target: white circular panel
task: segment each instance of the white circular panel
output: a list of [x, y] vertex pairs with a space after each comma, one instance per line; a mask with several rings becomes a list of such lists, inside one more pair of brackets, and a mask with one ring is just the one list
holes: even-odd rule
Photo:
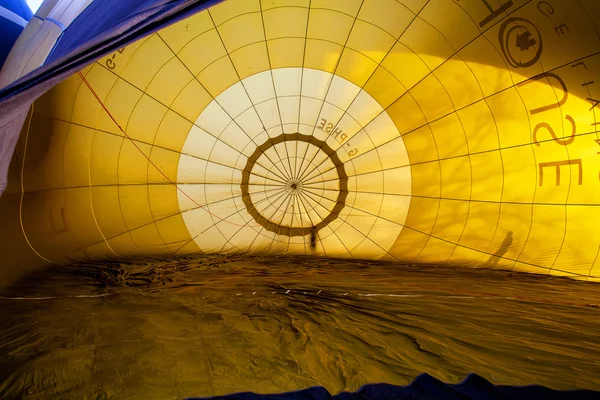
[[407, 151], [398, 130], [383, 108], [365, 91], [347, 80], [323, 71], [297, 68], [284, 68], [256, 74], [233, 85], [218, 96], [205, 108], [188, 134], [178, 168], [179, 203], [186, 226], [197, 245], [204, 251], [280, 251], [292, 253], [318, 253], [331, 256], [378, 257], [385, 256], [403, 228], [410, 202], [411, 176]]

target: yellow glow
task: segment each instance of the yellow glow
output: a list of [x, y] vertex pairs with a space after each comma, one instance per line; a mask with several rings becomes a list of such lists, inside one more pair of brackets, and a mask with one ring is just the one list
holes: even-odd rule
[[[10, 186], [0, 202], [0, 216], [21, 215], [1, 228], [10, 246], [60, 264], [70, 259], [240, 251], [263, 251], [390, 259], [413, 263], [442, 263], [599, 279], [600, 212], [600, 145], [595, 118], [600, 102], [600, 41], [592, 16], [600, 16], [600, 4], [591, 0], [514, 1], [502, 12], [492, 14], [482, 1], [405, 0], [317, 1], [268, 1], [229, 0], [145, 38], [92, 64], [81, 71], [93, 93], [76, 73], [37, 100], [17, 149]], [[317, 239], [313, 242], [308, 227], [315, 226]], [[507, 2], [497, 0], [494, 9]]]

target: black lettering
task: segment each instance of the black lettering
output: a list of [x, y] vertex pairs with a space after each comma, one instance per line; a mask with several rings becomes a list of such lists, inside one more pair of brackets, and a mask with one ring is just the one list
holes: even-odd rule
[[574, 120], [571, 116], [567, 115], [566, 118], [571, 124], [572, 128], [572, 132], [568, 139], [559, 139], [553, 130], [550, 125], [544, 122], [541, 123], [536, 126], [533, 132], [533, 138], [534, 144], [539, 147], [541, 145], [537, 139], [537, 133], [539, 129], [547, 129], [552, 137], [554, 142], [555, 142], [559, 145], [564, 146], [571, 144], [575, 140], [576, 130], [576, 125]]
[[113, 70], [116, 66], [113, 60], [111, 59], [109, 59], [106, 61], [106, 65], [109, 69]]
[[562, 25], [556, 27], [555, 30], [558, 36], [561, 36], [565, 34], [564, 30], [565, 28], [567, 32], [571, 32], [566, 24], [562, 24]]
[[591, 98], [587, 98], [588, 101], [589, 99], [592, 103], [592, 107], [588, 110], [591, 111], [597, 106], [598, 106], [599, 103], [600, 105], [600, 100], [598, 100]]
[[560, 107], [566, 103], [568, 96], [568, 91], [566, 85], [562, 79], [557, 75], [551, 72], [547, 72], [536, 76], [524, 82], [520, 83], [517, 87], [521, 87], [526, 85], [533, 81], [536, 81], [544, 77], [549, 77], [547, 78], [553, 77], [558, 81], [562, 88], [564, 93], [563, 97], [560, 101], [555, 104], [551, 104], [546, 106], [540, 107], [530, 111], [531, 116], [532, 115]]
[[[537, 6], [538, 10], [544, 15], [548, 17], [549, 17], [554, 14], [554, 8], [548, 2], [544, 1], [540, 1]], [[545, 5], [544, 9], [541, 8]]]
[[582, 185], [583, 175], [583, 168], [581, 159], [577, 159], [575, 160], [566, 160], [562, 161], [539, 163], [539, 186], [543, 186], [543, 169], [547, 167], [552, 167], [553, 165], [556, 169], [556, 186], [560, 186], [560, 166], [566, 166], [575, 164], [579, 166], [579, 174], [578, 185]]
[[321, 125], [317, 126], [318, 129], [323, 130], [324, 130], [325, 124], [328, 122], [326, 121], [328, 120], [324, 119], [319, 120], [321, 121]]
[[489, 10], [490, 14], [479, 23], [480, 27], [482, 28], [489, 23], [494, 19], [503, 13], [509, 8], [513, 6], [513, 1], [509, 0], [505, 3], [498, 9], [493, 9], [491, 5], [488, 2], [488, 0], [481, 0], [488, 10]]

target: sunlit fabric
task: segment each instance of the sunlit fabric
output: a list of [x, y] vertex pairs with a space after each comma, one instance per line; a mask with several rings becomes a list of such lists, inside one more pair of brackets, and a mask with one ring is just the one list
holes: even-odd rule
[[31, 11], [24, 0], [0, 0], [0, 68], [1, 68], [14, 43], [32, 16]]
[[8, 222], [2, 226], [2, 253], [11, 253], [6, 262], [12, 267], [25, 263], [64, 263], [73, 260], [241, 251], [373, 259], [505, 269], [599, 280], [600, 152], [596, 114], [599, 99], [600, 6], [596, 0], [397, 0], [227, 0], [107, 55], [66, 79], [34, 103], [20, 138], [0, 211]]

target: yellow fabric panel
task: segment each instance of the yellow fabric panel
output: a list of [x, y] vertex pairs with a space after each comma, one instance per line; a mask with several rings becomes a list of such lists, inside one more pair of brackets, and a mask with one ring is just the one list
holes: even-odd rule
[[[520, 262], [514, 262], [513, 267], [512, 265], [512, 270], [525, 273], [542, 274], [548, 274], [550, 271], [546, 268], [531, 264]], [[507, 260], [503, 260], [499, 265], [503, 266], [506, 270], [512, 263]]]
[[148, 185], [119, 185], [119, 202], [128, 231], [153, 223], [154, 219], [150, 209], [150, 205], [148, 197]]
[[[451, 266], [455, 266], [461, 268], [474, 268], [480, 265], [481, 260], [485, 258], [486, 254], [482, 252], [458, 245], [447, 262], [447, 264]], [[486, 268], [490, 268], [489, 266]]]
[[437, 160], [440, 158], [434, 137], [431, 130], [430, 126], [423, 126], [425, 127], [415, 130], [408, 134], [403, 136], [403, 139], [409, 155], [410, 161], [412, 165], [417, 165], [421, 163]]
[[183, 246], [179, 250], [176, 254], [179, 255], [194, 254], [198, 254], [202, 253], [197, 244], [192, 240], [191, 240]]
[[555, 207], [544, 205], [533, 205], [531, 229], [528, 231], [527, 242], [518, 260], [519, 261], [538, 265], [547, 268], [551, 267], [562, 245], [564, 238], [566, 212], [565, 207]]
[[[488, 30], [496, 23], [500, 21], [507, 16], [506, 12], [500, 12], [496, 14], [492, 14], [489, 7], [487, 7], [482, 1], [471, 1], [467, 2], [463, 1], [460, 5], [472, 19], [479, 23], [488, 17], [489, 19], [483, 27], [479, 26], [479, 30], [482, 31]], [[528, 2], [528, 0], [510, 0], [513, 5], [508, 11], [512, 11], [516, 10], [521, 6]], [[505, 1], [501, 0], [486, 1], [491, 6], [493, 10], [498, 10]]]
[[129, 184], [140, 184], [148, 182], [148, 160], [151, 150], [151, 145], [138, 142], [132, 142], [127, 140], [123, 140], [119, 151], [118, 168], [118, 182], [120, 185]]
[[[172, 217], [157, 220], [156, 227], [166, 247], [171, 253], [175, 253], [187, 243], [191, 238], [184, 221], [179, 213]], [[196, 250], [192, 250], [195, 252], [200, 252], [200, 250], [192, 240], [192, 243], [196, 246]]]
[[500, 151], [491, 151], [477, 154], [473, 154], [469, 156], [471, 167], [472, 180], [471, 195], [471, 200], [485, 201], [500, 202], [502, 198], [503, 186], [503, 178], [498, 178], [503, 176], [503, 165]]
[[239, 76], [242, 79], [255, 74], [269, 69], [269, 56], [267, 50], [266, 42], [261, 42], [246, 46], [237, 50], [231, 54], [231, 59]]
[[102, 242], [97, 243], [88, 247], [84, 249], [85, 254], [87, 259], [96, 260], [103, 260], [112, 258], [120, 256], [110, 248], [107, 242], [102, 241]]
[[226, 88], [235, 83], [238, 79], [238, 77], [234, 67], [229, 57], [224, 57], [211, 64], [200, 73], [197, 76], [199, 81], [205, 89], [209, 92], [211, 96], [215, 97]]
[[[568, 172], [566, 167], [561, 167], [561, 177], [565, 174], [564, 184], [561, 179], [561, 185], [569, 183], [568, 204], [600, 204], [600, 193], [596, 189], [600, 181], [600, 158], [598, 154], [600, 147], [595, 140], [597, 140], [596, 134], [578, 137], [570, 144], [567, 151], [569, 159], [574, 161], [581, 160], [582, 166], [582, 177], [577, 164], [571, 165]], [[550, 179], [549, 184], [555, 184]]]
[[[532, 205], [528, 204], [524, 204], [502, 203], [500, 209], [500, 215], [495, 224], [489, 228], [495, 230], [493, 239], [488, 248], [487, 252], [490, 256], [484, 261], [488, 262], [493, 254], [500, 254], [512, 264], [514, 264], [526, 243], [531, 224], [532, 216]], [[509, 236], [513, 236], [511, 241], [506, 241]]]
[[79, 249], [79, 245], [74, 235], [67, 218], [66, 209], [66, 189], [57, 189], [55, 190], [47, 190], [35, 193], [26, 194], [23, 199], [23, 207], [31, 211], [26, 214], [22, 215], [22, 220], [23, 226], [29, 241], [35, 249], [41, 256], [54, 262], [67, 262], [65, 255]]
[[492, 113], [486, 101], [480, 101], [461, 109], [457, 113], [467, 138], [467, 142], [470, 153], [477, 153], [491, 150], [498, 149], [499, 145], [497, 127]]
[[[591, 18], [582, 8], [578, 3], [564, 2], [556, 2], [552, 4], [554, 11], [554, 15], [563, 17], [554, 24], [539, 24], [540, 34], [544, 37], [553, 37], [553, 40], [546, 40], [544, 44], [544, 49], [541, 56], [540, 61], [545, 70], [555, 69], [569, 63], [573, 60], [577, 60], [587, 56], [596, 52], [600, 44], [600, 39], [597, 31], [591, 23], [587, 23]], [[523, 18], [534, 20], [539, 18], [541, 12], [536, 4], [527, 4], [521, 11], [520, 16]], [[575, 38], [586, 38], [586, 40], [572, 40]], [[587, 21], [583, 24], [579, 21]]]
[[178, 55], [179, 58], [194, 75], [198, 75], [202, 70], [217, 60], [227, 56], [227, 53], [216, 29], [212, 29], [196, 37], [192, 40], [182, 49]]
[[[89, 128], [71, 124], [69, 127], [69, 133], [65, 139], [62, 166], [64, 173], [64, 183], [65, 187], [90, 186], [90, 165], [93, 142], [95, 131]], [[79, 168], [69, 168], [64, 166], [77, 165]]]
[[182, 151], [183, 146], [185, 139], [190, 131], [193, 123], [173, 111], [168, 111], [162, 120], [154, 138], [154, 145], [178, 152]]
[[521, 145], [529, 143], [531, 138], [528, 114], [516, 89], [507, 89], [487, 98], [487, 103], [491, 110], [498, 130], [499, 146], [503, 148]]
[[152, 143], [156, 132], [167, 112], [168, 108], [150, 96], [144, 95], [140, 99], [133, 110], [127, 125], [123, 127], [130, 138], [147, 143]]
[[[260, 13], [243, 14], [228, 21], [217, 27], [218, 32], [224, 44], [227, 51], [231, 53], [247, 45], [265, 40], [263, 23]], [[238, 30], [242, 30], [244, 34], [240, 35]]]
[[390, 251], [394, 255], [403, 259], [410, 261], [417, 256], [426, 243], [433, 228], [435, 220], [440, 204], [440, 200], [436, 198], [414, 197], [412, 197], [408, 216], [405, 223], [405, 227], [392, 247]]
[[260, 0], [229, 0], [220, 3], [210, 8], [208, 11], [216, 26], [218, 26], [240, 15], [256, 12], [260, 11]]
[[[64, 145], [69, 132], [70, 124], [62, 121], [52, 120], [46, 117], [34, 114], [27, 140], [38, 144], [37, 146], [27, 149], [25, 156], [24, 186], [26, 191], [42, 190], [64, 186], [65, 179], [63, 169]], [[48, 129], [52, 134], [48, 135]]]
[[178, 200], [178, 196], [182, 194], [177, 189], [176, 185], [166, 184], [162, 185], [148, 185], [148, 193], [151, 210], [153, 217], [157, 222], [165, 218], [168, 218], [176, 214], [180, 213], [180, 209]]
[[400, 3], [407, 7], [411, 12], [415, 14], [419, 13], [430, 0], [396, 0]]
[[276, 8], [285, 7], [299, 7], [308, 8], [310, 4], [310, 0], [261, 0], [261, 10], [265, 11]]
[[419, 55], [419, 57], [427, 66], [431, 70], [436, 68], [447, 59], [453, 56], [454, 51], [448, 42], [438, 30], [420, 18], [415, 18], [398, 41], [403, 44]]
[[148, 167], [147, 174], [147, 179], [148, 183], [170, 184], [173, 182], [177, 182], [177, 171], [180, 154], [174, 151], [168, 150], [158, 147], [152, 147], [150, 154], [150, 159], [151, 163], [147, 163]]
[[396, 41], [391, 35], [377, 26], [358, 20], [357, 20], [353, 27], [348, 40], [347, 47], [361, 53], [372, 60], [379, 64], [390, 50]]
[[[401, 4], [394, 0], [364, 0], [357, 19], [365, 21], [387, 32], [394, 40], [398, 38], [402, 32], [404, 32], [414, 18], [414, 14]], [[376, 43], [378, 40], [374, 40]]]
[[437, 162], [429, 162], [422, 164], [414, 164], [411, 166], [412, 172], [412, 192], [413, 196], [438, 197], [441, 195], [441, 190], [440, 183], [441, 177], [440, 164]]
[[[196, 120], [201, 111], [214, 99], [201, 84], [197, 79], [193, 79], [180, 91], [170, 107], [171, 112], [174, 112], [191, 122]], [[161, 126], [163, 125], [163, 121], [161, 121]]]
[[[82, 84], [79, 88], [74, 103], [70, 120], [74, 123], [94, 128], [99, 128], [104, 124], [107, 131], [117, 134], [121, 134], [115, 124], [108, 125], [101, 122], [108, 118], [105, 114], [102, 108], [93, 94]], [[103, 102], [111, 90], [118, 80], [118, 77], [114, 75], [108, 70], [96, 64], [94, 64], [85, 77], [94, 88], [98, 87], [98, 90], [95, 89], [96, 94]], [[81, 80], [78, 75], [74, 78]], [[126, 122], [121, 119], [121, 123]]]
[[455, 109], [458, 110], [468, 106], [482, 99], [483, 94], [480, 86], [468, 65], [457, 55], [445, 62], [437, 68], [434, 74], [443, 86], [451, 100]]
[[311, 9], [322, 9], [335, 10], [353, 17], [356, 16], [363, 2], [362, 0], [311, 0]]
[[128, 232], [113, 238], [107, 240], [108, 246], [120, 257], [130, 257], [135, 255], [140, 250], [136, 245], [132, 238], [131, 234]]
[[514, 85], [513, 80], [500, 51], [492, 45], [493, 40], [483, 36], [479, 36], [464, 48], [457, 53], [467, 64], [469, 68], [474, 75], [483, 93], [484, 97], [490, 96]]
[[191, 41], [200, 35], [215, 28], [207, 11], [203, 11], [167, 27], [160, 31], [160, 36], [173, 51], [174, 53], [178, 53]]
[[597, 211], [597, 206], [566, 206], [566, 233], [560, 253], [552, 266], [553, 270], [568, 271], [582, 275], [589, 275], [598, 253], [598, 248], [591, 246], [581, 246], [580, 243], [590, 240], [593, 242], [600, 243], [600, 233], [597, 228], [600, 223], [600, 215]]
[[399, 95], [399, 99], [394, 102], [386, 111], [400, 132], [405, 135], [427, 124], [427, 122], [418, 104], [410, 94], [405, 94], [403, 90]]
[[[118, 80], [111, 88], [103, 102], [108, 109], [115, 109], [114, 113], [110, 112], [112, 116], [124, 130], [127, 125], [128, 121], [134, 108], [141, 98], [143, 94], [140, 90], [123, 80]], [[98, 129], [106, 132], [110, 132], [117, 135], [124, 135], [116, 125], [113, 120], [104, 110], [100, 110], [100, 117], [97, 125]], [[97, 105], [97, 99], [92, 100]]]
[[279, 68], [302, 67], [304, 55], [304, 49], [306, 41], [304, 38], [299, 39], [297, 38], [283, 38], [281, 39], [275, 39], [267, 42], [268, 51], [271, 64], [271, 68], [275, 69]]
[[337, 44], [321, 40], [311, 40], [307, 36], [306, 43], [304, 67], [331, 72], [334, 70], [337, 65], [342, 52], [343, 47]]
[[275, 8], [268, 11], [264, 11], [263, 14], [265, 35], [267, 40], [282, 38], [305, 38], [306, 34], [309, 9], [308, 8], [287, 7], [283, 8]]
[[379, 66], [368, 80], [364, 88], [367, 91], [374, 97], [383, 108], [386, 108], [398, 99], [398, 93], [403, 93], [404, 89], [401, 83], [391, 74], [386, 70], [380, 66]]
[[373, 73], [377, 67], [376, 63], [362, 54], [348, 48], [346, 48], [342, 54], [339, 64], [336, 70], [336, 75], [343, 77], [361, 88]]
[[104, 185], [111, 185], [118, 184], [118, 173], [119, 153], [123, 142], [123, 138], [113, 135], [100, 132], [96, 132], [93, 140], [90, 161], [90, 184], [99, 186]]
[[503, 178], [504, 184], [502, 202], [532, 203], [537, 183], [537, 172], [538, 168], [535, 160], [533, 156], [533, 152], [530, 146], [522, 146], [518, 147], [508, 148], [501, 150], [504, 174]]
[[457, 246], [456, 244], [448, 242], [432, 236], [430, 236], [425, 246], [421, 252], [414, 260], [414, 262], [422, 263], [426, 264], [437, 263], [443, 263], [447, 261], [451, 256]]
[[104, 240], [96, 223], [93, 213], [92, 205], [90, 201], [91, 197], [91, 187], [83, 187], [81, 188], [74, 188], [66, 189], [65, 194], [65, 206], [66, 221], [68, 221], [68, 227], [77, 239], [80, 249]]
[[480, 253], [477, 257], [482, 258], [490, 245], [493, 239], [496, 229], [501, 207], [500, 203], [472, 201], [468, 203], [468, 215], [461, 238], [458, 242], [463, 247], [479, 251]]
[[408, 91], [419, 105], [422, 112], [428, 121], [433, 121], [454, 111], [450, 98], [437, 78], [433, 75], [429, 75]]
[[[105, 56], [90, 66], [89, 66], [83, 71], [86, 76], [89, 68], [93, 68], [100, 66], [110, 72], [122, 77], [124, 72], [131, 74], [132, 71], [129, 67], [133, 66], [135, 69], [135, 60], [134, 64], [130, 65], [130, 61], [132, 57], [147, 56], [152, 50], [152, 43], [159, 43], [151, 39], [152, 39], [152, 35], [139, 41], [132, 43], [126, 47], [118, 50]], [[169, 59], [169, 53], [165, 51], [161, 53], [165, 60]], [[144, 45], [150, 40], [149, 47], [144, 47]], [[78, 75], [73, 75], [74, 78], [81, 80]]]
[[442, 160], [439, 163], [442, 176], [441, 180], [442, 184], [441, 191], [441, 197], [446, 198], [467, 200], [470, 198], [472, 181], [471, 174], [471, 165], [469, 156], [461, 157]]
[[324, 40], [333, 42], [341, 45], [345, 44], [349, 36], [354, 20], [355, 19], [335, 11], [311, 8], [311, 9], [308, 21], [308, 27], [307, 38]]
[[444, 144], [440, 146], [438, 145], [439, 158], [444, 158], [460, 156], [468, 154], [469, 152], [465, 135], [461, 121], [455, 113], [449, 115], [434, 121], [429, 124], [432, 133], [436, 144]]
[[173, 58], [161, 68], [153, 78], [145, 92], [163, 104], [169, 106], [184, 88], [188, 85], [190, 81], [194, 80], [194, 77], [182, 62], [177, 58]]
[[[419, 54], [416, 53], [409, 47], [400, 42], [397, 42], [382, 62], [382, 66], [391, 72], [404, 86], [406, 88], [410, 89], [426, 76], [430, 71], [428, 67]], [[410, 68], [405, 67], [410, 64]]]
[[127, 231], [127, 226], [124, 220], [119, 199], [119, 186], [96, 186], [92, 188], [92, 205], [96, 220], [104, 237], [108, 239], [118, 236]]
[[[479, 252], [475, 259], [480, 262], [485, 258], [485, 254], [494, 236], [500, 211], [500, 203], [469, 202], [469, 213], [462, 236], [458, 242], [463, 247], [474, 250]], [[458, 259], [458, 255], [452, 258]], [[483, 262], [487, 261], [488, 257]]]
[[[430, 0], [419, 14], [419, 17], [438, 30], [456, 51], [462, 48], [479, 35], [479, 30], [477, 24], [463, 10], [463, 5], [459, 3], [442, 0]], [[456, 29], [458, 25], [461, 29]]]
[[[149, 84], [158, 71], [164, 66], [166, 62], [176, 56], [173, 52], [161, 38], [159, 35], [155, 34], [144, 40], [142, 44], [136, 48], [126, 47], [120, 55], [118, 51], [112, 54], [115, 56], [114, 63], [116, 66], [113, 71], [126, 81], [143, 90], [147, 88]], [[104, 62], [103, 66], [108, 70], [109, 67]], [[119, 71], [117, 68], [123, 68]]]
[[440, 202], [438, 212], [436, 216], [435, 223], [431, 235], [450, 242], [453, 243], [458, 243], [466, 224], [469, 208], [469, 202], [467, 201], [442, 199]]
[[[37, 114], [42, 114], [66, 121], [70, 121], [75, 104], [75, 99], [83, 83], [81, 79], [78, 75], [72, 75], [65, 80], [61, 85], [57, 85], [49, 90], [49, 96], [43, 96], [37, 101], [35, 103], [34, 109]], [[92, 67], [89, 66], [82, 70], [82, 74], [87, 75]], [[51, 98], [56, 96], [64, 100], [59, 102], [55, 101], [50, 101]]]

